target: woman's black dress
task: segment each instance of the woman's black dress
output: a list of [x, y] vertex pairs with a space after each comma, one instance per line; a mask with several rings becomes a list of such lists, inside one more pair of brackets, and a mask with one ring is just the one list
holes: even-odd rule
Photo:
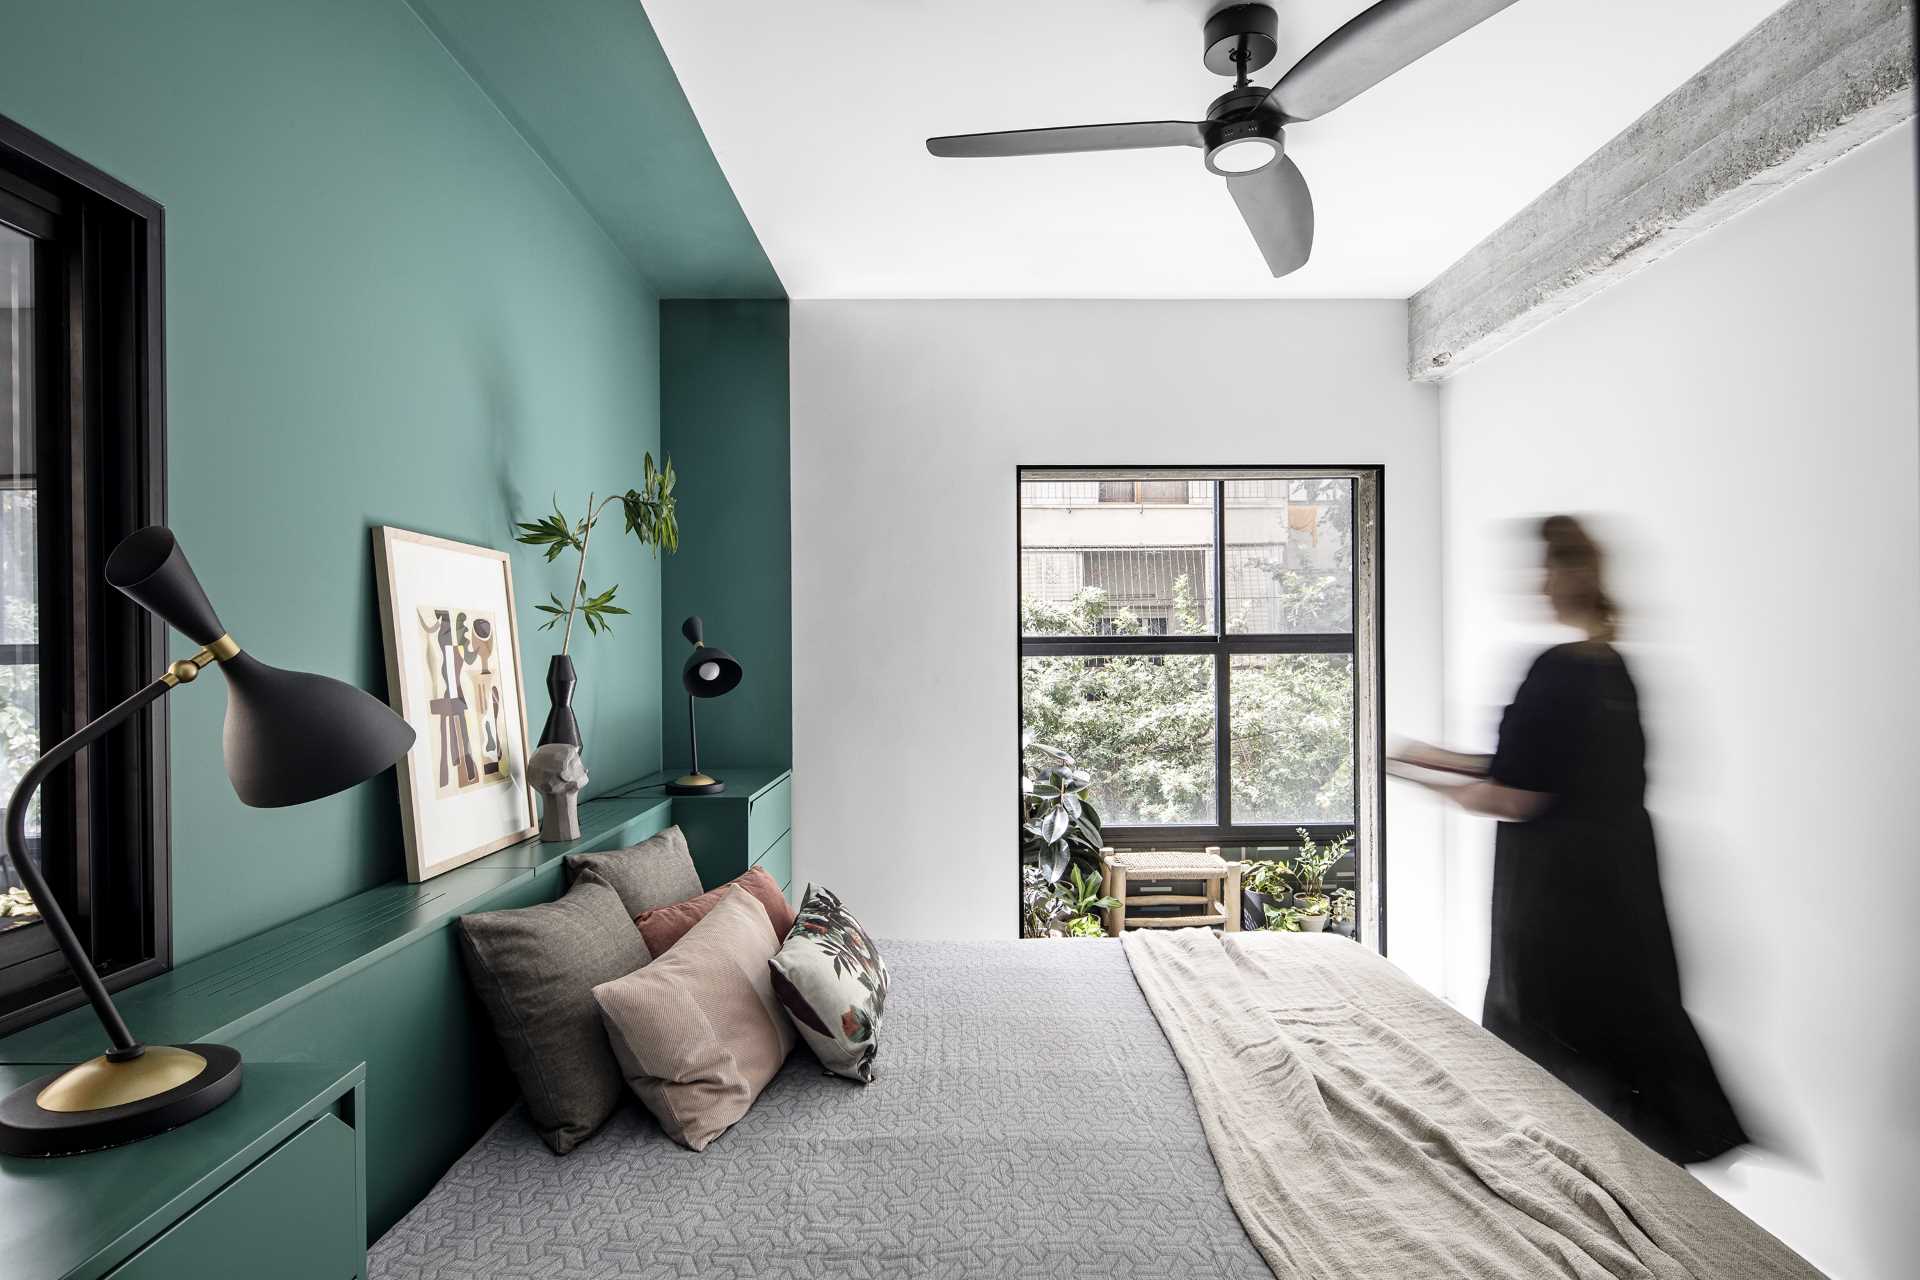
[[1619, 653], [1601, 642], [1582, 642], [1550, 648], [1538, 657], [1504, 716], [1490, 777], [1503, 785], [1553, 796], [1546, 811], [1533, 821], [1500, 823], [1496, 842], [1491, 965], [1483, 1018], [1484, 1026], [1544, 1066], [1662, 1154], [1683, 1163], [1707, 1159], [1747, 1141], [1681, 1001], [1680, 981], [1660, 884], [1652, 824], [1645, 808], [1645, 743], [1635, 686]]

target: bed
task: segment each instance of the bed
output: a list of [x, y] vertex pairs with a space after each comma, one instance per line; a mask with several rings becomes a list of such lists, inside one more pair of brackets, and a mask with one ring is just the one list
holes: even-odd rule
[[369, 1280], [451, 1280], [455, 1278], [1035, 1276], [1058, 1280], [1086, 1277], [1530, 1276], [1809, 1277], [1819, 1274], [1692, 1179], [1364, 948], [1334, 937], [1175, 930], [1104, 941], [881, 944], [893, 976], [875, 1085], [825, 1076], [801, 1048], [748, 1114], [702, 1154], [674, 1145], [635, 1103], [570, 1156], [554, 1158], [519, 1111], [507, 1114], [369, 1254]]

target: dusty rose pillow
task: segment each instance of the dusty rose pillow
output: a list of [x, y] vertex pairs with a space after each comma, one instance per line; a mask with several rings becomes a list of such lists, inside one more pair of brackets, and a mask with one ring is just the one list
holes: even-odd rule
[[634, 919], [652, 957], [660, 957], [721, 902], [730, 889], [737, 886], [746, 889], [765, 908], [777, 947], [796, 920], [794, 910], [785, 900], [778, 885], [766, 871], [756, 867], [734, 880], [691, 899], [639, 913]]
[[593, 987], [593, 994], [625, 1080], [671, 1138], [698, 1152], [741, 1118], [780, 1069], [795, 1040], [792, 1027], [772, 994], [768, 963], [778, 951], [764, 907], [744, 888], [728, 887], [718, 904], [685, 934], [671, 952], [627, 976]]

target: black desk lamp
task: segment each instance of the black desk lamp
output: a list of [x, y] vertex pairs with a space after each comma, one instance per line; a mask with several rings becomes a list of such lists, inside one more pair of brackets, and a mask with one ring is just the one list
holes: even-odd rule
[[725, 783], [703, 773], [699, 767], [697, 726], [695, 715], [695, 699], [718, 697], [736, 688], [744, 675], [740, 664], [726, 651], [705, 645], [702, 619], [697, 615], [686, 618], [681, 632], [695, 648], [683, 664], [682, 683], [689, 697], [689, 718], [691, 761], [690, 772], [666, 783], [665, 790], [670, 795], [716, 794], [725, 790]]
[[402, 718], [368, 693], [330, 678], [269, 667], [243, 652], [223, 628], [170, 530], [155, 525], [132, 533], [111, 553], [104, 572], [108, 582], [203, 648], [42, 755], [15, 789], [6, 816], [6, 847], [16, 870], [107, 1033], [111, 1047], [103, 1056], [30, 1082], [0, 1100], [0, 1153], [33, 1156], [61, 1155], [121, 1145], [185, 1124], [226, 1102], [240, 1086], [242, 1060], [236, 1049], [216, 1044], [145, 1046], [133, 1037], [25, 846], [25, 818], [31, 796], [54, 770], [146, 706], [217, 662], [228, 680], [228, 706], [224, 730], [224, 765], [241, 801], [253, 807], [281, 807], [319, 799], [384, 772], [411, 748], [415, 732]]

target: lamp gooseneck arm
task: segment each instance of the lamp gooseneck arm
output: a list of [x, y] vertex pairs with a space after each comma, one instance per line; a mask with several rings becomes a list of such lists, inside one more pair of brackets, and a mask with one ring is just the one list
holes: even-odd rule
[[[6, 818], [6, 848], [15, 869], [113, 1044], [108, 1058], [120, 1061], [141, 1055], [142, 1047], [126, 1026], [80, 940], [59, 907], [47, 883], [26, 850], [25, 820], [31, 797], [48, 777], [77, 753], [192, 676], [183, 674], [182, 669], [191, 666], [196, 675], [200, 665], [199, 656], [177, 663], [163, 675], [48, 750], [25, 773], [9, 801]], [[201, 651], [211, 661], [212, 654]]]

